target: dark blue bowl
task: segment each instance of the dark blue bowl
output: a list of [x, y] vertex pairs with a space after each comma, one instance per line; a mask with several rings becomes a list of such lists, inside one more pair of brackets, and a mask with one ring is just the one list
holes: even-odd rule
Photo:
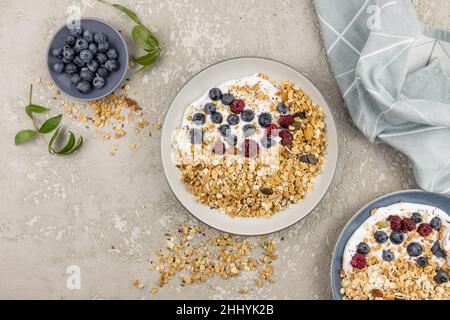
[[124, 81], [128, 66], [128, 59], [129, 59], [127, 47], [125, 41], [119, 32], [111, 25], [101, 20], [94, 18], [83, 18], [81, 21], [81, 27], [85, 30], [89, 30], [95, 33], [102, 33], [106, 35], [111, 47], [115, 49], [118, 54], [119, 70], [110, 74], [105, 78], [106, 82], [105, 86], [100, 89], [93, 89], [90, 93], [84, 94], [78, 91], [75, 85], [71, 83], [68, 76], [64, 73], [57, 73], [52, 70], [52, 65], [60, 60], [55, 57], [51, 54], [53, 49], [63, 47], [65, 40], [70, 33], [67, 26], [63, 26], [55, 35], [50, 45], [48, 52], [48, 69], [52, 79], [58, 88], [70, 97], [80, 100], [94, 100], [99, 99], [111, 93]]
[[371, 210], [375, 208], [385, 207], [400, 202], [405, 202], [423, 204], [438, 207], [450, 215], [450, 197], [445, 195], [421, 191], [422, 190], [408, 190], [393, 193], [383, 196], [369, 203], [353, 216], [344, 228], [336, 244], [332, 258], [331, 269], [331, 286], [334, 299], [338, 300], [342, 300], [342, 296], [340, 292], [341, 286], [341, 281], [340, 272], [342, 265], [342, 258], [346, 244], [355, 231], [359, 228], [370, 215]]

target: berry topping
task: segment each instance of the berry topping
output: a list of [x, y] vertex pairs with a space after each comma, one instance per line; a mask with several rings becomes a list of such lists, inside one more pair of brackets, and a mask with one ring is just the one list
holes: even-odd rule
[[244, 136], [249, 137], [255, 134], [256, 133], [256, 129], [252, 124], [248, 124], [243, 127]]
[[389, 250], [383, 250], [382, 252], [382, 256], [383, 260], [388, 261], [388, 262], [394, 260], [395, 258], [395, 256], [393, 252]]
[[205, 115], [202, 113], [197, 113], [193, 115], [192, 121], [197, 125], [203, 125], [205, 123], [206, 119]]
[[417, 224], [421, 223], [422, 221], [422, 217], [420, 213], [416, 212], [415, 212], [413, 213], [412, 214], [411, 219]]
[[446, 283], [449, 281], [449, 277], [448, 273], [443, 270], [438, 270], [436, 276], [435, 275], [434, 279], [437, 284], [441, 284]]
[[290, 115], [284, 115], [286, 116], [281, 116], [279, 119], [279, 123], [281, 127], [286, 128], [287, 128], [294, 123], [294, 116]]
[[304, 154], [300, 156], [299, 159], [300, 162], [307, 164], [309, 163], [308, 155]]
[[261, 143], [264, 148], [268, 149], [272, 147], [273, 145], [274, 144], [271, 136], [265, 136], [261, 139]]
[[229, 132], [231, 132], [230, 126], [228, 124], [225, 124], [221, 125], [218, 129], [220, 133], [223, 137], [226, 137]]
[[238, 116], [235, 114], [231, 114], [227, 117], [227, 121], [229, 125], [236, 125], [238, 124], [240, 120]]
[[238, 137], [237, 136], [233, 134], [229, 134], [228, 136], [227, 134], [226, 140], [227, 144], [232, 147], [236, 146], [238, 139]]
[[436, 230], [440, 230], [438, 229], [441, 227], [442, 223], [441, 219], [439, 217], [435, 217], [431, 219], [430, 224], [431, 227]]
[[405, 237], [404, 233], [401, 233], [403, 232], [397, 230], [393, 230], [390, 235], [390, 241], [394, 244], [398, 245], [402, 243], [404, 241]]
[[416, 224], [412, 219], [408, 218], [404, 218], [402, 221], [402, 230], [403, 232], [407, 232], [414, 231], [416, 228]]
[[425, 237], [431, 234], [433, 229], [432, 228], [429, 224], [425, 223], [421, 223], [418, 228], [417, 231], [422, 237]]
[[280, 102], [277, 106], [277, 109], [279, 113], [283, 114], [287, 114], [289, 110], [287, 106], [286, 106], [284, 102]]
[[[236, 114], [239, 114], [244, 110], [245, 106], [245, 102], [243, 100], [239, 99], [236, 99], [232, 101], [231, 106], [231, 111]], [[243, 120], [245, 121], [244, 118]]]
[[313, 165], [317, 164], [318, 160], [317, 159], [314, 155], [308, 155], [308, 159], [309, 163]]
[[206, 105], [205, 103], [204, 109], [205, 113], [210, 114], [216, 112], [216, 105], [212, 103], [207, 103]]
[[222, 95], [222, 103], [225, 105], [230, 106], [234, 100], [235, 99], [233, 95], [231, 94], [227, 93]]
[[225, 153], [226, 149], [225, 144], [223, 142], [219, 141], [216, 141], [212, 148], [212, 152], [217, 155], [223, 155]]
[[438, 239], [433, 245], [431, 249], [431, 252], [438, 258], [445, 258], [446, 256], [446, 252], [442, 249], [440, 245], [440, 241]]
[[416, 242], [411, 242], [407, 247], [407, 254], [408, 252], [409, 256], [416, 257], [420, 256], [422, 254], [423, 250], [420, 244]]
[[292, 133], [286, 130], [284, 130], [280, 132], [279, 135], [280, 136], [282, 140], [281, 139], [281, 144], [284, 146], [288, 146], [292, 144], [293, 138], [293, 137]]
[[352, 258], [350, 263], [352, 267], [359, 269], [364, 269], [367, 263], [364, 255], [359, 253], [356, 253]]
[[222, 123], [223, 119], [223, 118], [222, 114], [218, 112], [213, 112], [215, 113], [211, 113], [211, 121], [216, 124], [218, 124]]
[[259, 125], [265, 128], [269, 126], [272, 122], [272, 118], [271, 114], [265, 112], [259, 115], [258, 121]]
[[254, 157], [258, 154], [259, 150], [259, 146], [257, 142], [253, 140], [249, 139], [245, 139], [242, 146], [242, 151], [245, 157], [249, 158]]
[[216, 101], [220, 100], [222, 97], [222, 93], [220, 89], [218, 88], [212, 88], [209, 92], [209, 96], [211, 100]]
[[247, 110], [242, 111], [241, 116], [242, 120], [246, 122], [250, 122], [254, 120], [255, 116], [255, 113], [251, 110], [249, 109], [245, 109]]
[[189, 134], [190, 136], [190, 140], [191, 144], [201, 144], [203, 139], [203, 135], [201, 130], [193, 128], [194, 129], [191, 129]]
[[402, 220], [399, 216], [395, 215], [390, 215], [386, 220], [390, 222], [390, 226], [392, 230], [398, 230], [398, 231], [402, 230]]
[[370, 249], [368, 244], [364, 242], [360, 242], [357, 247], [357, 251], [358, 253], [366, 255], [367, 254], [370, 252]]
[[306, 119], [306, 117], [305, 112], [299, 112], [294, 114], [294, 118]]
[[275, 124], [270, 124], [270, 125], [266, 127], [266, 136], [278, 136], [279, 132], [278, 130], [278, 126]]
[[427, 258], [423, 257], [419, 257], [417, 260], [417, 264], [421, 267], [423, 268], [427, 266], [428, 265], [428, 261]]
[[386, 232], [382, 231], [376, 231], [374, 234], [374, 238], [377, 243], [381, 244], [386, 242], [388, 238], [388, 236]]

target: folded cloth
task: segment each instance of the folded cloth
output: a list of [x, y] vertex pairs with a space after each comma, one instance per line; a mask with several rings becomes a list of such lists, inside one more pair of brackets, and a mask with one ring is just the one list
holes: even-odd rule
[[331, 67], [350, 114], [356, 125], [371, 142], [384, 142], [401, 151], [412, 161], [417, 182], [422, 189], [434, 192], [450, 194], [450, 33], [427, 26], [419, 21], [409, 0], [353, 0], [349, 1], [335, 0], [313, 0], [320, 19], [322, 34]]

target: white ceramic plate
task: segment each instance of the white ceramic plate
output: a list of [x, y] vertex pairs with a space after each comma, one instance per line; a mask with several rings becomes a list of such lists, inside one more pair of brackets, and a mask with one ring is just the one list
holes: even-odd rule
[[[296, 70], [282, 63], [269, 59], [249, 57], [243, 57], [228, 60], [215, 64], [205, 69], [196, 75], [183, 86], [173, 101], [167, 113], [162, 132], [161, 148], [163, 165], [167, 180], [174, 194], [185, 208], [198, 219], [212, 227], [225, 232], [242, 235], [261, 235], [275, 232], [291, 226], [303, 218], [316, 207], [325, 194], [332, 180], [336, 167], [338, 152], [337, 132], [333, 117], [325, 100], [316, 87], [304, 76]], [[227, 81], [255, 74], [260, 72], [268, 74], [270, 78], [279, 82], [283, 80], [289, 80], [304, 90], [315, 102], [321, 106], [324, 112], [328, 137], [326, 160], [322, 168], [322, 173], [317, 177], [314, 189], [306, 195], [302, 203], [295, 205], [277, 213], [269, 218], [233, 218], [220, 211], [199, 203], [180, 180], [180, 172], [174, 165], [172, 161], [173, 148], [172, 143], [173, 134], [177, 127], [180, 127], [185, 110], [190, 104], [211, 88]]]

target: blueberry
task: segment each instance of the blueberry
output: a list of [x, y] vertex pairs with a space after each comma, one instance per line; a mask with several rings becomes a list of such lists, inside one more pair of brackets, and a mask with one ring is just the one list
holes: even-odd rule
[[438, 258], [445, 258], [446, 256], [446, 252], [442, 249], [440, 245], [440, 241], [438, 239], [433, 245], [431, 249], [431, 252]]
[[74, 46], [76, 41], [76, 37], [72, 36], [73, 35], [68, 35], [65, 41], [66, 44], [70, 46]]
[[90, 92], [92, 88], [91, 87], [90, 83], [86, 81], [80, 81], [77, 85], [77, 89], [82, 93], [86, 94]]
[[67, 64], [72, 62], [72, 60], [68, 59], [67, 59], [63, 57], [62, 60], [64, 64]]
[[53, 70], [58, 73], [62, 73], [64, 70], [64, 64], [62, 63], [57, 63], [53, 64]]
[[92, 52], [94, 54], [95, 54], [99, 51], [98, 50], [97, 44], [93, 43], [90, 43], [88, 47], [88, 50]]
[[441, 284], [446, 283], [449, 281], [449, 277], [448, 273], [441, 269], [442, 270], [438, 270], [436, 276], [435, 275], [434, 279], [437, 284]]
[[442, 223], [441, 219], [439, 217], [435, 217], [431, 219], [430, 224], [433, 229], [437, 230], [441, 227]]
[[69, 63], [65, 65], [65, 72], [70, 75], [74, 74], [75, 73], [78, 71], [78, 67], [74, 64], [73, 63]]
[[102, 65], [106, 63], [107, 60], [108, 62], [108, 56], [107, 58], [106, 54], [102, 53], [97, 53], [96, 56], [96, 60], [100, 63], [98, 64]]
[[246, 137], [249, 137], [255, 134], [256, 133], [256, 129], [252, 124], [248, 124], [243, 127], [243, 132]]
[[272, 147], [273, 145], [273, 141], [271, 136], [265, 136], [261, 139], [261, 143], [264, 148], [268, 149]]
[[218, 129], [220, 133], [223, 137], [226, 137], [229, 132], [231, 132], [230, 126], [228, 124], [225, 124], [221, 125]]
[[270, 113], [264, 112], [259, 116], [258, 121], [260, 125], [261, 126], [265, 128], [271, 124], [272, 122], [272, 117]]
[[87, 63], [91, 61], [92, 61], [94, 56], [92, 52], [88, 50], [82, 50], [79, 55], [80, 59], [84, 62]]
[[204, 109], [205, 113], [210, 114], [216, 112], [216, 105], [212, 103], [207, 103], [206, 105], [205, 103]]
[[95, 77], [93, 72], [89, 71], [88, 69], [84, 69], [80, 72], [80, 76], [82, 80], [89, 82], [89, 83], [93, 81], [94, 77]]
[[203, 134], [201, 130], [193, 128], [194, 129], [191, 129], [189, 133], [190, 137], [190, 140], [191, 144], [201, 144], [203, 140]]
[[223, 119], [223, 118], [222, 114], [218, 112], [213, 112], [215, 113], [211, 113], [211, 121], [216, 124], [218, 124], [222, 123]]
[[357, 247], [357, 251], [358, 253], [366, 255], [367, 254], [370, 252], [370, 249], [368, 244], [364, 242], [360, 242]]
[[108, 71], [113, 72], [118, 70], [119, 69], [119, 65], [117, 61], [115, 60], [107, 60], [105, 64], [105, 67]]
[[229, 125], [237, 125], [239, 122], [239, 116], [238, 116], [235, 114], [231, 114], [227, 117], [227, 121]]
[[241, 111], [241, 116], [242, 120], [246, 122], [250, 122], [254, 120], [255, 116], [255, 114], [252, 110], [248, 109]]
[[105, 35], [101, 33], [98, 33], [94, 35], [94, 41], [98, 44], [99, 42], [103, 42], [107, 40], [106, 36]]
[[314, 155], [308, 155], [308, 159], [309, 163], [313, 165], [317, 164], [318, 160], [317, 159]]
[[102, 66], [98, 68], [97, 73], [100, 76], [105, 78], [106, 77], [109, 75], [109, 71], [103, 66]]
[[421, 267], [423, 268], [427, 266], [428, 265], [428, 261], [427, 258], [423, 257], [419, 257], [417, 260], [417, 264]]
[[307, 164], [309, 163], [309, 160], [308, 155], [304, 154], [300, 156], [299, 159], [300, 162]]
[[423, 251], [421, 246], [419, 243], [415, 242], [411, 242], [407, 247], [407, 253], [412, 257], [417, 257], [421, 255]]
[[386, 232], [382, 231], [376, 231], [374, 234], [374, 238], [377, 243], [381, 244], [386, 242], [388, 238], [388, 236]]
[[115, 49], [112, 48], [108, 50], [106, 54], [107, 54], [108, 58], [111, 59], [116, 60], [118, 57], [118, 55]]
[[71, 28], [70, 30], [70, 34], [75, 37], [81, 36], [83, 32], [82, 28]]
[[205, 115], [202, 113], [197, 113], [193, 115], [192, 121], [197, 125], [203, 125], [205, 123], [206, 119]]
[[73, 59], [73, 63], [77, 65], [78, 67], [82, 67], [86, 65], [86, 62], [82, 60], [79, 56], [77, 56]]
[[75, 54], [76, 55], [74, 50], [72, 49], [68, 49], [63, 52], [63, 56], [66, 60], [70, 60], [71, 61], [75, 58]]
[[77, 40], [76, 39], [75, 47], [74, 45], [74, 50], [79, 53], [80, 52], [88, 48], [89, 45], [87, 41], [81, 38]]
[[63, 53], [63, 49], [61, 48], [56, 48], [52, 50], [52, 54], [54, 57], [61, 58]]
[[298, 112], [294, 114], [294, 118], [306, 119], [306, 115], [305, 112]]
[[412, 220], [417, 224], [421, 223], [422, 221], [422, 217], [420, 213], [418, 212], [414, 212], [411, 217]]
[[109, 43], [105, 41], [102, 41], [98, 42], [98, 51], [102, 53], [106, 53], [109, 49]]
[[227, 144], [232, 147], [236, 146], [238, 139], [238, 137], [236, 135], [232, 134], [228, 134], [226, 138]]
[[394, 244], [398, 245], [402, 243], [404, 241], [405, 237], [405, 235], [401, 232], [397, 230], [393, 230], [390, 235], [390, 241]]
[[220, 100], [222, 97], [222, 93], [220, 89], [218, 88], [214, 88], [209, 91], [209, 96], [211, 100], [216, 101]]
[[85, 30], [83, 34], [83, 39], [90, 43], [94, 41], [94, 34], [89, 30]]
[[98, 75], [94, 78], [93, 83], [94, 88], [99, 89], [103, 88], [105, 84], [105, 79]]
[[283, 114], [287, 114], [289, 110], [285, 104], [284, 102], [280, 102], [277, 106], [277, 109], [279, 113]]
[[388, 261], [388, 262], [394, 260], [395, 256], [393, 252], [389, 250], [383, 250], [382, 252], [382, 256], [383, 260]]
[[64, 53], [65, 50], [72, 49], [69, 45], [65, 44], [66, 45], [63, 45], [62, 50]]
[[230, 106], [234, 100], [235, 99], [233, 95], [228, 93], [226, 93], [222, 95], [222, 103], [225, 105]]
[[98, 69], [99, 67], [99, 63], [95, 60], [93, 60], [88, 63], [87, 62], [87, 66], [88, 70], [95, 73]]
[[76, 85], [82, 80], [79, 74], [77, 73], [73, 74], [70, 78], [70, 82], [75, 85]]

